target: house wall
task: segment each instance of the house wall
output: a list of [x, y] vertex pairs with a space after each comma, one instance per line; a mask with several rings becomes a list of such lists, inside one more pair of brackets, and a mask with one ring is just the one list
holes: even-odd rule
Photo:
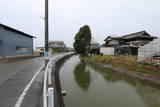
[[109, 40], [109, 45], [118, 45], [119, 44], [118, 40], [111, 40], [110, 42]]
[[103, 53], [103, 55], [114, 55], [115, 49], [114, 47], [101, 47], [100, 49], [100, 53]]
[[[0, 52], [0, 56], [19, 56], [28, 55], [32, 55], [33, 49], [33, 38], [17, 33], [14, 32], [3, 28], [2, 28], [0, 30], [0, 37], [1, 41], [0, 46], [0, 50], [3, 50], [1, 51]], [[22, 52], [16, 51], [16, 47], [18, 46], [19, 47], [24, 47], [29, 49], [25, 52]]]

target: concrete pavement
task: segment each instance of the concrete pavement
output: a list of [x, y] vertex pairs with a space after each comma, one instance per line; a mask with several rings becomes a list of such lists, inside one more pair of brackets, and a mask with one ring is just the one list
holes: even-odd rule
[[[0, 63], [0, 107], [14, 107], [18, 99], [22, 93], [24, 89], [29, 82], [37, 71], [44, 63], [42, 56], [41, 58], [34, 58], [22, 60], [17, 61], [13, 61], [9, 63]], [[42, 82], [39, 82], [39, 85], [42, 85]], [[37, 81], [40, 80], [42, 79], [37, 79]], [[42, 77], [41, 75], [40, 77]]]

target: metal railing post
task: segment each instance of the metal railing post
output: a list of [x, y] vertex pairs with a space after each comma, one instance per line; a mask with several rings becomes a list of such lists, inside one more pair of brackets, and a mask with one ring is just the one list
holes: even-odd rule
[[51, 85], [52, 83], [51, 73], [51, 69], [49, 69], [48, 74], [48, 84]]
[[53, 96], [54, 92], [54, 89], [52, 88], [48, 88], [48, 107], [54, 107], [54, 94]]
[[45, 88], [47, 88], [46, 84], [47, 86], [46, 82], [47, 78], [47, 73], [45, 70], [44, 79], [43, 94], [43, 107], [47, 107], [47, 93], [48, 95], [47, 91], [49, 91]]

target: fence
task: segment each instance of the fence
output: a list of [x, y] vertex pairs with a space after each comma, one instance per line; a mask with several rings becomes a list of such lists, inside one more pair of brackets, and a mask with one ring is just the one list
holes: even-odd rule
[[73, 52], [69, 53], [62, 54], [55, 56], [51, 57], [45, 69], [44, 78], [43, 94], [43, 107], [54, 107], [54, 89], [55, 89], [52, 82], [52, 75], [51, 75], [55, 68], [56, 64], [56, 62], [65, 57], [66, 56], [73, 54]]

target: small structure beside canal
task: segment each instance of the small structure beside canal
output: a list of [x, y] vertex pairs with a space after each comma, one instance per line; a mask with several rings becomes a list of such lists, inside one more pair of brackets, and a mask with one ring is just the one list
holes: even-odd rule
[[23, 32], [10, 27], [3, 24], [0, 24], [0, 58], [6, 58], [15, 57], [28, 56], [32, 56], [33, 52], [33, 40], [34, 36], [27, 34]]

